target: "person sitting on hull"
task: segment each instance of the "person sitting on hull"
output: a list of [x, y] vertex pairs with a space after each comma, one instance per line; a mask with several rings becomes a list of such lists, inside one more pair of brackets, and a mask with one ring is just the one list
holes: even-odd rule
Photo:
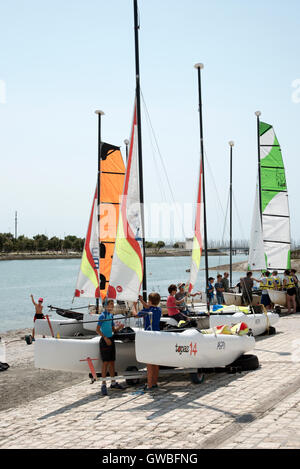
[[177, 292], [177, 288], [175, 284], [171, 284], [168, 288], [169, 295], [167, 299], [167, 302], [168, 316], [174, 319], [179, 323], [181, 321], [189, 321], [189, 319], [184, 313], [180, 311], [179, 306], [184, 304], [185, 300], [185, 296], [180, 300], [176, 300], [175, 296]]
[[194, 297], [198, 295], [201, 295], [201, 292], [189, 293], [185, 291], [185, 288], [186, 284], [184, 283], [179, 283], [178, 286], [178, 290], [179, 290], [175, 295], [176, 302], [181, 300], [184, 299], [184, 302], [179, 305], [178, 306], [179, 311], [185, 313], [190, 313], [190, 312], [186, 303], [186, 301], [185, 301], [188, 296]]

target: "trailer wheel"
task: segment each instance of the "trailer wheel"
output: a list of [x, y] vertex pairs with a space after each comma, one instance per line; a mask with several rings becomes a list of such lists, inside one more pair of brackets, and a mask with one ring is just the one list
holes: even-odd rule
[[197, 373], [190, 373], [190, 378], [192, 383], [195, 384], [202, 384], [204, 381], [205, 376], [203, 372], [200, 370], [199, 369]]
[[255, 370], [260, 367], [259, 366], [259, 361], [256, 355], [247, 354], [243, 354], [236, 360], [229, 365], [226, 366], [225, 369], [230, 370], [236, 369], [238, 371], [248, 371]]
[[[132, 379], [128, 378], [130, 379], [126, 379], [126, 384], [130, 386], [134, 386], [139, 384], [140, 383], [140, 379], [138, 378]], [[128, 366], [130, 367], [127, 367], [126, 371], [131, 372], [138, 372], [138, 371], [137, 367], [133, 366]]]

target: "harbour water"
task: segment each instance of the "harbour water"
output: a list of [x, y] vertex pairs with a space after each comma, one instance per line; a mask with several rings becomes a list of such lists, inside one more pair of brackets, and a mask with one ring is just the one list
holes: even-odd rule
[[[80, 265], [80, 259], [56, 259], [52, 260], [28, 260], [0, 261], [0, 332], [32, 327], [34, 312], [34, 307], [31, 301], [30, 294], [34, 295], [35, 301], [40, 297], [44, 297], [44, 313], [48, 311], [47, 305], [71, 308], [87, 306], [93, 299], [76, 299], [72, 302], [75, 285]], [[157, 291], [163, 296], [168, 295], [167, 288], [170, 284], [188, 280], [189, 276], [186, 270], [190, 268], [190, 257], [148, 257], [147, 262], [147, 275], [148, 291]], [[229, 256], [209, 256], [209, 267], [228, 264]], [[203, 291], [205, 283], [205, 272], [200, 270], [196, 288]], [[233, 271], [233, 284], [237, 283], [242, 273]], [[246, 260], [245, 256], [238, 255], [233, 257], [233, 262], [240, 262]], [[204, 268], [204, 259], [202, 258], [200, 267]], [[215, 277], [218, 271], [212, 271], [211, 275]], [[51, 312], [52, 317], [56, 316], [55, 312]]]

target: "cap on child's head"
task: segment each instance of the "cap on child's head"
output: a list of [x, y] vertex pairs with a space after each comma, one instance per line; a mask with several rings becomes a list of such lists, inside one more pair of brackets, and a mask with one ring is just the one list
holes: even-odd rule
[[184, 287], [185, 285], [185, 283], [179, 283], [178, 286], [178, 288]]
[[42, 302], [41, 303], [43, 302], [43, 298], [39, 298], [38, 302]]

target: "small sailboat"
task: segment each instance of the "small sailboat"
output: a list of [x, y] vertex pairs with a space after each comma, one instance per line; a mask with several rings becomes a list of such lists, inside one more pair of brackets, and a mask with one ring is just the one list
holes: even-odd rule
[[[260, 114], [259, 110], [256, 114], [257, 118], [258, 138], [258, 178], [255, 204], [254, 209], [251, 236], [249, 258], [249, 270], [263, 270], [267, 269], [271, 271], [276, 270], [280, 272], [291, 268], [291, 244], [289, 208], [287, 186], [284, 165], [280, 146], [272, 125], [260, 121]], [[272, 303], [286, 306], [286, 292], [270, 289], [268, 292]]]
[[[268, 269], [282, 271], [290, 264], [290, 235], [288, 203], [284, 168], [280, 148], [272, 126], [259, 121], [260, 113], [257, 111], [258, 145], [258, 177], [252, 222], [249, 256], [249, 270], [263, 270]], [[246, 314], [241, 311], [233, 311], [230, 315], [225, 307], [220, 313], [220, 320], [213, 315], [211, 319], [211, 324], [218, 325], [222, 320], [227, 324], [233, 324], [234, 320], [246, 322], [251, 329], [254, 335], [259, 335], [272, 328], [279, 321], [279, 315], [273, 312], [255, 313], [253, 308], [249, 307]], [[226, 305], [242, 306], [242, 293], [223, 293]], [[252, 306], [258, 305], [260, 301], [260, 296], [253, 294]], [[273, 295], [279, 296], [283, 293], [270, 289], [269, 294], [273, 302]]]

